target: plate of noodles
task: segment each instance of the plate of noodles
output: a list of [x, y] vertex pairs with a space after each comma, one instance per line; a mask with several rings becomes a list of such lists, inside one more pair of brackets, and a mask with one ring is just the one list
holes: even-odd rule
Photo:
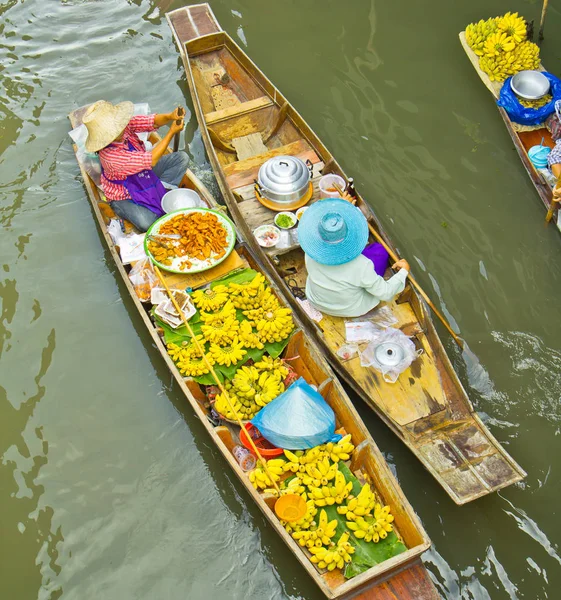
[[205, 208], [190, 208], [176, 211], [165, 215], [153, 223], [147, 232], [145, 237], [144, 246], [146, 253], [157, 266], [169, 272], [190, 274], [204, 271], [212, 268], [226, 259], [233, 250], [236, 240], [234, 223], [226, 216], [217, 211]]

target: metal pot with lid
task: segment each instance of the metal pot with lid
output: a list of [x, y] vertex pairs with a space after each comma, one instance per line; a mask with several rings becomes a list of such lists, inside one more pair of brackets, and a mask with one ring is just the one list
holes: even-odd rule
[[258, 200], [267, 207], [276, 211], [292, 210], [301, 207], [311, 199], [311, 181], [313, 165], [310, 160], [305, 161], [293, 156], [283, 155], [269, 159], [260, 167], [255, 185], [255, 189]]

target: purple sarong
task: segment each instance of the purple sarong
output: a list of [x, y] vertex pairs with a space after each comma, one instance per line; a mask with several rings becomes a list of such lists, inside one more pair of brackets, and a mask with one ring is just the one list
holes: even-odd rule
[[389, 255], [381, 243], [373, 243], [365, 247], [361, 254], [373, 262], [375, 271], [379, 276], [384, 276], [385, 272], [389, 265]]

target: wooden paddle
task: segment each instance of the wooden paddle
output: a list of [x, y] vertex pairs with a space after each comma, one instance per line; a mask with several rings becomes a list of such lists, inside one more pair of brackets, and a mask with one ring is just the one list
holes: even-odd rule
[[230, 409], [235, 416], [236, 420], [242, 431], [246, 431], [246, 437], [257, 457], [260, 461], [264, 470], [278, 494], [278, 499], [275, 505], [275, 511], [280, 518], [289, 521], [296, 521], [302, 518], [306, 513], [307, 507], [305, 502], [301, 502], [302, 498], [298, 495], [294, 494], [286, 494], [281, 498], [286, 498], [292, 496], [297, 496], [294, 500], [294, 506], [301, 508], [288, 519], [286, 514], [282, 512], [282, 503], [279, 507], [281, 510], [277, 510], [277, 505], [281, 497], [281, 492], [279, 487], [268, 469], [266, 461], [261, 455], [250, 434], [245, 429], [240, 417], [233, 405], [227, 392], [207, 358], [204, 349], [195, 335], [184, 313], [178, 304], [158, 266], [152, 260], [153, 268], [158, 278], [165, 289], [167, 294], [181, 318], [188, 332], [196, 346], [218, 387], [226, 400]]
[[[446, 320], [411, 274], [409, 274], [409, 279], [411, 283], [417, 290], [435, 314], [440, 320], [452, 336], [460, 348], [464, 349], [464, 343], [452, 329]], [[387, 244], [382, 237], [368, 221], [368, 227], [371, 233], [386, 250], [394, 262], [398, 262], [399, 258]], [[340, 194], [344, 193], [340, 186], [335, 182], [331, 185], [333, 185]]]
[[542, 8], [541, 19], [540, 21], [539, 36], [538, 38], [541, 42], [544, 38], [544, 32], [543, 34], [544, 28], [546, 12], [548, 7], [548, 0], [544, 0]]
[[[180, 133], [179, 131], [175, 134], [173, 142], [173, 152], [178, 152], [179, 148], [180, 138]], [[178, 113], [181, 118], [185, 116], [185, 111], [183, 107], [178, 107]], [[180, 119], [176, 119], [176, 124], [180, 124]]]

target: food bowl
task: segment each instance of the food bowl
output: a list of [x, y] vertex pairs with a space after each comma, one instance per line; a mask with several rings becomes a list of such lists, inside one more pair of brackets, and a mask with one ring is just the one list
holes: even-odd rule
[[267, 248], [272, 247], [277, 245], [280, 239], [280, 230], [276, 227], [272, 225], [263, 225], [256, 228], [253, 232], [253, 234], [260, 246]]
[[303, 206], [305, 207], [302, 207], [296, 211], [296, 216], [298, 220], [299, 221], [300, 221], [305, 211], [310, 207], [307, 206]]
[[341, 177], [335, 174], [327, 174], [320, 179], [319, 184], [319, 188], [322, 197], [338, 198], [340, 197], [340, 193], [334, 186], [336, 183], [343, 191], [346, 186], [345, 180]]
[[518, 96], [527, 100], [538, 100], [548, 93], [550, 88], [550, 83], [546, 76], [541, 72], [533, 70], [523, 70], [513, 76], [510, 83], [512, 91]]
[[161, 202], [162, 210], [168, 214], [175, 211], [190, 208], [207, 207], [201, 199], [198, 193], [193, 190], [185, 188], [178, 188], [169, 191], [164, 195]]
[[288, 212], [284, 211], [279, 213], [275, 217], [274, 222], [277, 227], [281, 229], [286, 229], [284, 230], [290, 229], [296, 225], [298, 221], [296, 214], [292, 212]]
[[245, 431], [241, 429], [239, 436], [240, 441], [246, 449], [247, 448], [253, 455], [254, 453], [253, 448], [248, 440], [246, 433], [247, 431], [252, 438], [261, 455], [265, 458], [272, 458], [282, 456], [284, 452], [284, 450], [275, 446], [266, 440], [256, 428], [249, 422], [244, 424]]

